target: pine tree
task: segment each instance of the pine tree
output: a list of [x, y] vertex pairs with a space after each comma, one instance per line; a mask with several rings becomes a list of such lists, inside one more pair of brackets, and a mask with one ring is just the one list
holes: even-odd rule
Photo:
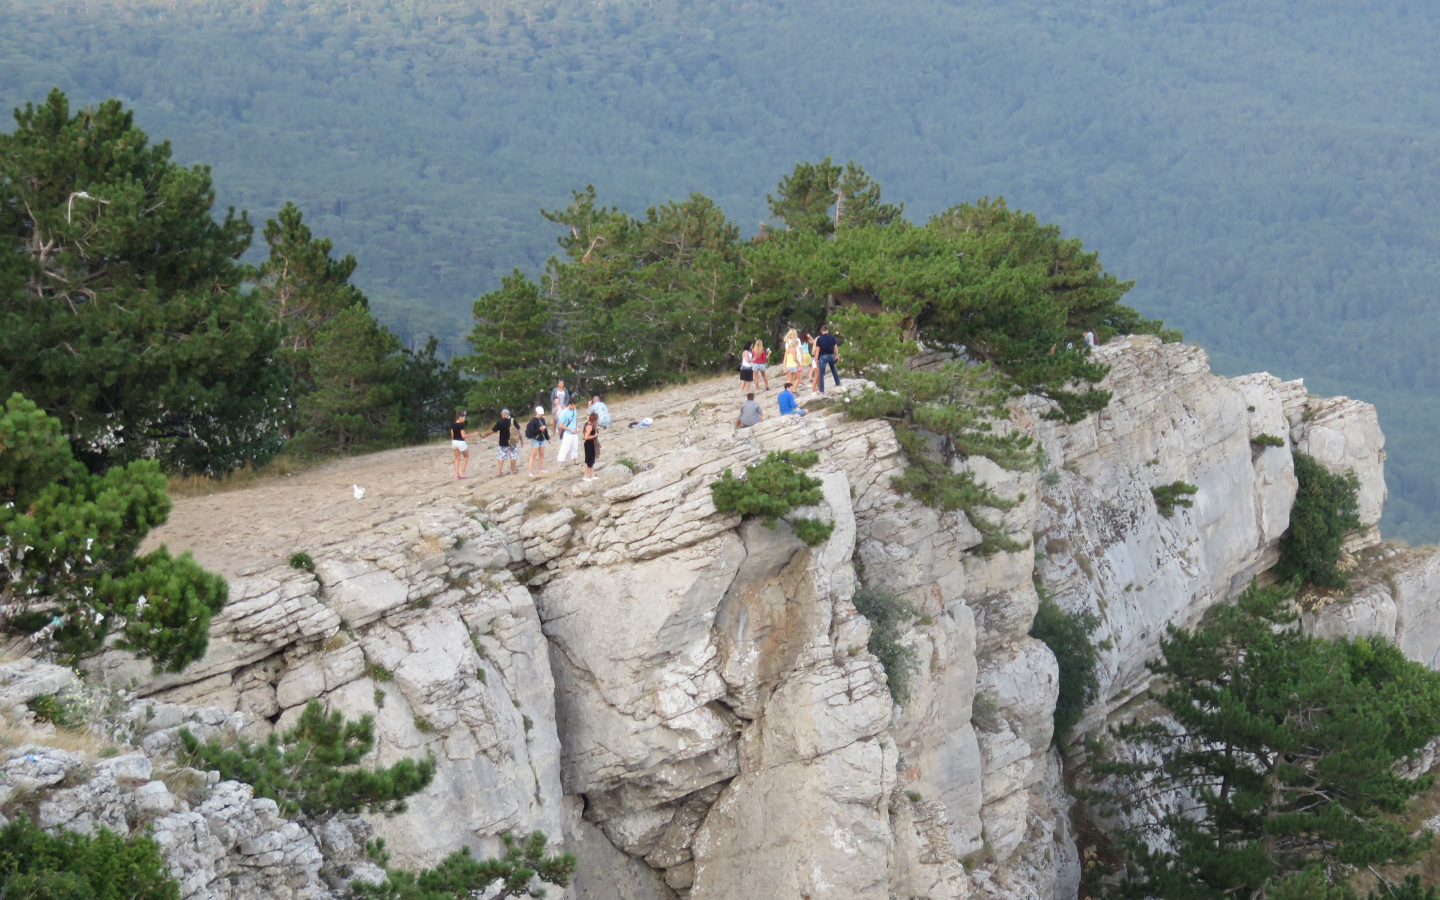
[[399, 339], [375, 321], [366, 307], [357, 303], [340, 312], [316, 332], [312, 354], [313, 391], [299, 399], [299, 419], [302, 430], [292, 443], [300, 452], [343, 454], [398, 444], [404, 433], [396, 386], [404, 364]]
[[835, 188], [843, 172], [843, 168], [832, 163], [829, 156], [819, 163], [799, 162], [790, 174], [782, 178], [774, 195], [767, 194], [766, 199], [773, 217], [783, 222], [787, 229], [829, 235], [835, 230], [830, 210], [836, 201]]
[[0, 895], [9, 900], [179, 900], [179, 883], [171, 876], [156, 841], [141, 833], [126, 837], [100, 827], [92, 836], [62, 829], [53, 835], [23, 816], [0, 829]]
[[430, 435], [448, 433], [447, 426], [453, 419], [454, 410], [463, 405], [466, 387], [461, 367], [457, 362], [446, 363], [437, 358], [438, 340], [432, 334], [423, 350], [416, 352], [405, 350], [400, 368], [393, 385], [394, 393], [401, 412], [402, 439], [408, 443], [423, 443]]
[[1118, 728], [1115, 737], [1149, 749], [1134, 755], [1145, 762], [1097, 764], [1097, 774], [1117, 776], [1123, 788], [1111, 800], [1154, 803], [1157, 797], [1176, 797], [1161, 820], [1161, 835], [1134, 836], [1123, 896], [1182, 900], [1217, 900], [1239, 896], [1261, 900], [1317, 900], [1345, 896], [1344, 868], [1407, 861], [1429, 842], [1410, 837], [1395, 817], [1412, 797], [1433, 785], [1432, 775], [1410, 781], [1395, 772], [1395, 764], [1412, 756], [1440, 731], [1440, 674], [1409, 660], [1396, 647], [1379, 638], [1329, 640], [1308, 636], [1296, 627], [1285, 588], [1251, 585], [1235, 602], [1214, 607], [1193, 635], [1171, 626], [1152, 669], [1165, 687], [1157, 699], [1172, 718]]
[[557, 368], [554, 338], [546, 331], [551, 315], [549, 306], [537, 285], [517, 269], [504, 279], [501, 289], [484, 295], [475, 302], [473, 311], [476, 324], [469, 338], [473, 354], [459, 363], [466, 371], [479, 377], [468, 393], [468, 405], [474, 413], [488, 417], [506, 407], [518, 412], [529, 406], [535, 394], [547, 387], [550, 374]]
[[237, 261], [248, 246], [252, 230], [243, 213], [213, 220], [214, 193], [208, 168], [176, 166], [167, 143], [152, 146], [117, 100], [71, 114], [65, 95], [57, 90], [43, 104], [16, 111], [16, 130], [0, 136], [0, 233], [7, 248], [0, 255], [0, 397], [18, 389], [60, 420], [78, 455], [94, 468], [154, 456], [181, 470], [214, 472], [265, 459], [279, 448], [277, 417], [287, 376], [274, 361], [279, 332], [255, 297], [240, 289], [244, 271]]
[[16, 393], [0, 413], [0, 624], [38, 639], [51, 635], [67, 659], [94, 651], [108, 634], [119, 632], [117, 646], [151, 659], [158, 670], [176, 671], [205, 654], [210, 616], [223, 606], [228, 592], [224, 579], [202, 570], [188, 552], [176, 559], [163, 547], [140, 557], [135, 552], [148, 532], [165, 521], [170, 507], [165, 478], [155, 461], [136, 461], [93, 476], [74, 459], [57, 421]]
[[274, 319], [284, 328], [280, 357], [293, 369], [292, 401], [313, 388], [311, 358], [318, 332], [336, 316], [353, 305], [369, 307], [366, 296], [348, 281], [358, 264], [352, 254], [338, 260], [331, 258], [332, 242], [326, 238], [314, 238], [300, 211], [292, 202], [286, 204], [275, 219], [267, 220], [262, 236], [269, 247], [269, 258], [251, 274], [258, 287], [257, 293]]
[[378, 885], [358, 883], [353, 886], [356, 896], [365, 900], [451, 900], [468, 897], [483, 896], [500, 900], [513, 897], [546, 897], [546, 891], [530, 886], [534, 879], [562, 887], [567, 886], [576, 869], [576, 859], [569, 853], [545, 855], [547, 839], [542, 832], [534, 831], [523, 842], [506, 833], [500, 836], [506, 852], [500, 857], [481, 861], [472, 857], [468, 847], [450, 854], [438, 866], [415, 873], [390, 868], [382, 839], [367, 847], [386, 867], [387, 880]]
[[961, 204], [933, 217], [928, 226], [946, 234], [1003, 235], [1002, 249], [1016, 265], [1035, 265], [1043, 275], [1045, 290], [1051, 294], [1054, 302], [1065, 310], [1066, 340], [1078, 342], [1087, 328], [1094, 328], [1102, 341], [1116, 334], [1155, 333], [1167, 340], [1180, 340], [1179, 332], [1165, 329], [1160, 321], [1143, 319], [1133, 310], [1118, 303], [1134, 285], [1133, 281], [1122, 282], [1102, 269], [1097, 253], [1084, 253], [1082, 242], [1076, 238], [1063, 239], [1059, 225], [1042, 225], [1034, 214], [1010, 209], [1003, 198], [992, 200], [987, 197], [970, 204]]
[[213, 740], [203, 743], [184, 727], [179, 734], [187, 763], [220, 772], [222, 778], [242, 781], [253, 786], [256, 796], [275, 800], [285, 815], [301, 815], [320, 822], [338, 815], [374, 812], [390, 815], [406, 811], [405, 799], [429, 786], [435, 774], [435, 761], [405, 758], [389, 767], [372, 769], [359, 767], [359, 762], [375, 748], [374, 717], [366, 715], [357, 721], [347, 721], [339, 711], [326, 712], [319, 700], [309, 701], [296, 724], [282, 733], [272, 732], [264, 743], [254, 743], [242, 738], [232, 747]]
[[902, 219], [904, 206], [884, 203], [881, 198], [881, 187], [852, 159], [842, 168], [827, 157], [819, 163], [802, 162], [777, 185], [776, 195], [766, 195], [772, 216], [783, 221], [788, 229], [829, 235], [844, 227], [885, 226]]
[[552, 260], [541, 290], [554, 331], [555, 358], [565, 363], [564, 375], [575, 384], [597, 390], [633, 387], [667, 382], [697, 370], [713, 369], [738, 356], [745, 275], [738, 230], [711, 199], [694, 193], [687, 200], [649, 209], [644, 219], [632, 218], [611, 208], [597, 206], [593, 187], [575, 193], [571, 206], [545, 216], [570, 230], [559, 240], [570, 261]]

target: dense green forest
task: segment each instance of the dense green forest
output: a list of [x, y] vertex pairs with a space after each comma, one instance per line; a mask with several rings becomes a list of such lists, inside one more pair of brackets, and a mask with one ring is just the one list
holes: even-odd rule
[[173, 141], [178, 162], [212, 162], [219, 199], [267, 219], [293, 199], [314, 231], [360, 261], [353, 278], [379, 317], [415, 349], [433, 332], [443, 352], [465, 353], [470, 303], [517, 267], [537, 277], [561, 233], [538, 209], [565, 209], [573, 189], [594, 183], [603, 199], [633, 214], [701, 191], [749, 236], [769, 214], [764, 195], [796, 159], [859, 159], [915, 221], [977, 197], [998, 195], [1083, 239], [1118, 277], [1137, 281], [1124, 301], [1207, 347], [1219, 372], [1264, 370], [1377, 403], [1389, 440], [1387, 534], [1421, 541], [1440, 538], [1440, 367], [1431, 348], [1440, 332], [1435, 283], [1440, 272], [1440, 8], [1413, 2], [1174, 0], [796, 2], [625, 2], [296, 0], [290, 3], [0, 0], [0, 105], [38, 102], [57, 85], [78, 105], [116, 95], [136, 110], [140, 127]]

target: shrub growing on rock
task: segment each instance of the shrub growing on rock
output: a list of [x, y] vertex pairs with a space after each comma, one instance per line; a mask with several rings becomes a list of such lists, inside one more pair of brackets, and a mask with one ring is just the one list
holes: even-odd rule
[[375, 745], [373, 716], [365, 715], [358, 721], [347, 721], [338, 710], [327, 714], [318, 699], [309, 702], [295, 725], [283, 733], [272, 732], [265, 743], [254, 743], [242, 738], [232, 748], [213, 740], [203, 744], [186, 728], [179, 732], [186, 764], [220, 772], [222, 778], [242, 781], [252, 785], [256, 796], [274, 799], [284, 814], [325, 820], [338, 814], [377, 812], [390, 815], [406, 810], [405, 799], [428, 786], [435, 775], [435, 761], [404, 759], [387, 768], [368, 769], [355, 767]]
[[912, 369], [910, 355], [920, 351], [917, 342], [904, 340], [904, 318], [897, 313], [866, 314], [853, 307], [835, 312], [833, 320], [847, 341], [847, 365], [876, 386], [845, 395], [843, 410], [853, 418], [885, 419], [892, 427], [909, 463], [903, 473], [892, 480], [895, 489], [941, 511], [961, 510], [982, 535], [981, 553], [1017, 552], [1026, 546], [1008, 535], [994, 516], [1017, 506], [980, 482], [969, 468], [956, 471], [951, 462], [982, 455], [1008, 471], [1032, 469], [1038, 461], [1032, 438], [1019, 430], [995, 426], [1011, 416], [1007, 405], [1017, 394], [1016, 387], [993, 368], [960, 358]]
[[1197, 486], [1178, 480], [1169, 484], [1150, 488], [1156, 504], [1157, 510], [1163, 515], [1168, 518], [1172, 517], [1176, 506], [1187, 508], [1193, 507], [1193, 501], [1188, 497], [1198, 491]]
[[853, 602], [858, 612], [869, 620], [871, 627], [867, 648], [880, 662], [886, 673], [889, 690], [894, 701], [903, 705], [910, 697], [910, 679], [917, 667], [917, 655], [914, 648], [903, 643], [904, 630], [919, 613], [914, 606], [892, 594], [864, 586], [856, 592]]
[[1056, 657], [1059, 669], [1059, 693], [1054, 714], [1054, 742], [1057, 746], [1063, 743], [1098, 693], [1099, 685], [1096, 669], [1098, 659], [1096, 649], [1090, 637], [1101, 621], [1091, 612], [1067, 613], [1042, 587], [1039, 591], [1040, 603], [1030, 631], [1031, 636], [1045, 643]]
[[[763, 524], [773, 528], [777, 519], [788, 516], [794, 507], [814, 506], [823, 500], [822, 482], [802, 471], [818, 463], [818, 454], [814, 451], [777, 451], [770, 453], [760, 462], [747, 468], [744, 479], [734, 477], [732, 470], [727, 468], [711, 486], [715, 506], [720, 512], [762, 517]], [[808, 545], [815, 546], [828, 539], [834, 528], [833, 524], [810, 518], [800, 517], [789, 520], [797, 536]]]
[[179, 900], [179, 885], [170, 875], [155, 842], [145, 835], [125, 837], [101, 828], [92, 836], [64, 830], [51, 835], [23, 816], [0, 829], [0, 897], [11, 900]]
[[[572, 853], [545, 855], [547, 839], [542, 832], [536, 831], [520, 842], [509, 834], [500, 835], [506, 850], [501, 857], [482, 861], [474, 858], [467, 847], [450, 854], [438, 866], [415, 873], [387, 867], [388, 859], [382, 839], [366, 847], [386, 870], [387, 878], [382, 884], [356, 883], [352, 885], [355, 896], [364, 900], [450, 900], [481, 895], [496, 899], [526, 896], [545, 897], [544, 889], [530, 890], [531, 881], [537, 876], [544, 882], [562, 887], [567, 886], [575, 871], [576, 861]], [[499, 894], [485, 893], [499, 882]]]
[[165, 521], [170, 509], [165, 477], [155, 461], [145, 460], [111, 468], [102, 475], [91, 474], [74, 457], [57, 421], [20, 394], [13, 394], [0, 411], [0, 612], [0, 627], [54, 640], [63, 658], [72, 659], [95, 650], [108, 635], [118, 635], [116, 645], [152, 660], [157, 670], [177, 671], [206, 652], [209, 618], [222, 607], [228, 594], [225, 579], [201, 569], [188, 552], [173, 558], [164, 546], [142, 557], [135, 552], [149, 531]]
[[1342, 556], [1345, 536], [1362, 526], [1358, 515], [1358, 478], [1352, 471], [1342, 475], [1332, 474], [1311, 456], [1296, 452], [1294, 458], [1298, 489], [1290, 520], [1290, 526], [1280, 543], [1280, 557], [1274, 571], [1279, 580], [1314, 584], [1321, 587], [1344, 588], [1348, 580], [1336, 566]]

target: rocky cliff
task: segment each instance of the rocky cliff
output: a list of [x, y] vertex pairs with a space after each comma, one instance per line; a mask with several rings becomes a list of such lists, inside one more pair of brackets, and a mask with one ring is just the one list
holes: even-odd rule
[[[420, 448], [356, 459], [244, 491], [184, 501], [155, 536], [231, 578], [231, 602], [215, 622], [208, 656], [182, 674], [160, 677], [118, 651], [91, 660], [90, 671], [166, 709], [193, 710], [258, 735], [290, 723], [310, 698], [378, 721], [377, 762], [431, 753], [440, 774], [403, 816], [344, 826], [386, 837], [400, 864], [423, 866], [462, 844], [493, 853], [502, 832], [542, 829], [580, 858], [571, 896], [588, 900], [1074, 897], [1080, 872], [1052, 729], [1058, 670], [1049, 649], [1028, 635], [1042, 583], [1068, 609], [1090, 609], [1102, 619], [1103, 695], [1083, 725], [1095, 729], [1146, 685], [1146, 665], [1167, 622], [1187, 623], [1273, 565], [1294, 496], [1293, 450], [1359, 474], [1366, 531], [1351, 548], [1366, 574], [1357, 596], [1316, 603], [1306, 622], [1327, 633], [1383, 632], [1429, 663], [1440, 650], [1440, 557], [1382, 546], [1374, 529], [1384, 500], [1382, 436], [1370, 405], [1309, 397], [1301, 384], [1259, 375], [1227, 379], [1211, 374], [1201, 349], [1130, 337], [1098, 349], [1114, 399], [1106, 410], [1072, 426], [1045, 421], [1039, 403], [1020, 402], [1009, 426], [1034, 433], [1047, 452], [1043, 470], [1010, 474], [981, 459], [955, 460], [1017, 504], [1002, 519], [1024, 551], [981, 555], [979, 534], [961, 513], [941, 514], [893, 491], [891, 478], [905, 463], [890, 427], [825, 410], [736, 430], [731, 383], [697, 384], [616, 404], [598, 481], [586, 484], [569, 472], [495, 479], [481, 458], [469, 483], [448, 480], [448, 450]], [[782, 523], [774, 530], [715, 510], [708, 485], [722, 472], [785, 448], [818, 449], [825, 500], [813, 514], [837, 524], [826, 543], [806, 548]], [[892, 703], [884, 670], [866, 648], [870, 626], [851, 601], [861, 587], [890, 591], [920, 610], [906, 638], [919, 662], [906, 705]], [[235, 848], [210, 857], [171, 855], [188, 897], [218, 896], [219, 871], [240, 865]], [[1197, 486], [1193, 507], [1162, 516], [1149, 489], [1181, 480]], [[308, 835], [343, 877], [358, 835]], [[297, 898], [336, 881], [289, 873]], [[197, 803], [257, 804], [228, 787]], [[314, 573], [288, 566], [298, 550], [314, 557]], [[238, 886], [224, 897], [274, 896]], [[1280, 448], [1252, 443], [1260, 434], [1282, 438]], [[645, 415], [652, 427], [617, 427]]]

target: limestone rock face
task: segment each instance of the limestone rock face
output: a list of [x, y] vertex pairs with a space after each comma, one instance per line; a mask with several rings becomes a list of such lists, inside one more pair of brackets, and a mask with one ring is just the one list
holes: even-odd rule
[[[169, 871], [179, 884], [181, 900], [340, 900], [349, 894], [342, 887], [354, 876], [376, 880], [384, 875], [364, 856], [364, 842], [373, 834], [361, 818], [304, 824], [283, 818], [274, 800], [254, 798], [250, 785], [219, 779], [219, 774], [177, 767], [169, 744], [144, 741], [152, 748], [99, 759], [84, 751], [68, 751], [47, 745], [45, 733], [36, 732], [36, 740], [0, 752], [0, 802], [28, 815], [42, 828], [92, 834], [102, 828], [124, 836], [139, 830], [153, 838]], [[151, 703], [134, 703], [126, 715], [137, 735], [154, 735], [175, 728], [178, 721], [203, 735], [216, 736], [204, 723], [230, 720], [222, 710], [170, 706], [156, 713]], [[34, 676], [60, 677], [58, 667], [33, 662], [27, 667]]]
[[[1064, 609], [1092, 611], [1102, 622], [1093, 639], [1109, 645], [1102, 653], [1102, 688], [1107, 704], [1096, 716], [1142, 687], [1150, 677], [1145, 663], [1156, 655], [1166, 624], [1192, 624], [1211, 604], [1231, 597], [1272, 564], [1297, 490], [1289, 447], [1267, 448], [1250, 443], [1261, 434], [1287, 438], [1284, 384], [1265, 375], [1229, 380], [1210, 374], [1202, 349], [1145, 337], [1116, 339], [1095, 352], [1096, 360], [1112, 366], [1104, 386], [1115, 394], [1109, 407], [1072, 426], [1040, 422], [1039, 431], [1050, 465], [1034, 530], [1044, 536], [1036, 572]], [[1158, 508], [1151, 490], [1180, 480], [1196, 487], [1191, 507], [1176, 506], [1168, 518]]]
[[[570, 896], [587, 900], [751, 900], [765, 897], [1069, 900], [1079, 887], [1060, 758], [1051, 746], [1059, 672], [1053, 654], [1029, 634], [1043, 588], [1069, 611], [1092, 611], [1100, 620], [1102, 696], [1079, 730], [1095, 729], [1149, 680], [1146, 664], [1168, 624], [1187, 625], [1274, 565], [1296, 492], [1293, 453], [1303, 450], [1334, 471], [1356, 470], [1363, 518], [1373, 523], [1383, 502], [1383, 441], [1371, 406], [1309, 397], [1303, 385], [1262, 374], [1228, 380], [1210, 373], [1204, 351], [1150, 337], [1119, 338], [1094, 351], [1113, 396], [1110, 406], [1074, 425], [1044, 419], [1048, 406], [1024, 398], [999, 425], [1032, 436], [1045, 448], [1044, 464], [1035, 471], [1009, 472], [980, 457], [943, 459], [1014, 504], [983, 511], [1022, 548], [982, 553], [982, 534], [965, 513], [936, 511], [894, 491], [907, 462], [888, 423], [849, 420], [834, 408], [735, 429], [733, 383], [695, 383], [613, 405], [617, 426], [606, 431], [597, 481], [582, 482], [572, 469], [542, 477], [452, 481], [447, 458], [416, 447], [297, 477], [285, 486], [256, 489], [270, 527], [222, 533], [216, 500], [183, 501], [157, 536], [231, 578], [231, 602], [216, 620], [207, 657], [180, 675], [151, 676], [148, 666], [112, 649], [87, 662], [88, 671], [130, 685], [160, 713], [143, 740], [147, 754], [172, 750], [181, 717], [212, 734], [247, 732], [259, 738], [296, 720], [313, 699], [353, 715], [374, 715], [378, 764], [428, 754], [437, 761], [436, 783], [412, 800], [408, 813], [364, 825], [408, 868], [433, 863], [455, 847], [493, 854], [501, 833], [540, 829], [581, 860]], [[1402, 553], [1349, 602], [1307, 611], [1306, 625], [1325, 634], [1386, 633], [1417, 658], [1440, 653], [1440, 557]], [[164, 813], [173, 853], [210, 861], [183, 871], [217, 871], [239, 858], [266, 860], [281, 852], [292, 885], [310, 884], [310, 872], [364, 872], [365, 861], [345, 856], [361, 837], [343, 829], [301, 837], [268, 820], [235, 840], [205, 830], [156, 788], [137, 799]], [[736, 472], [774, 450], [816, 450], [823, 501], [797, 513], [836, 526], [819, 546], [806, 547], [783, 520], [770, 526], [718, 511], [709, 487], [726, 468]], [[915, 659], [905, 704], [892, 702], [892, 677], [870, 652], [871, 627], [854, 600], [908, 603], [917, 611], [901, 638]], [[96, 778], [96, 797], [58, 799], [53, 816], [99, 822], [109, 781]], [[33, 676], [0, 666], [0, 708], [20, 717]], [[1181, 481], [1196, 487], [1167, 517], [1151, 491]], [[269, 889], [242, 861], [230, 869], [246, 891]], [[314, 573], [288, 567], [289, 554], [303, 548], [315, 561]], [[852, 379], [826, 399], [842, 409], [847, 392], [864, 388]], [[195, 897], [220, 883], [191, 875]], [[366, 501], [351, 500], [349, 484], [368, 485]], [[1374, 556], [1373, 533], [1353, 551]]]
[[[375, 764], [387, 765], [405, 757], [434, 757], [438, 772], [432, 786], [408, 801], [408, 812], [366, 826], [386, 839], [394, 864], [412, 868], [432, 864], [464, 845], [483, 855], [498, 852], [500, 833], [540, 830], [560, 841], [564, 818], [550, 651], [531, 592], [516, 582], [509, 568], [526, 560], [521, 529], [496, 529], [467, 503], [398, 503], [393, 518], [367, 519], [347, 529], [306, 534], [316, 573], [290, 568], [286, 558], [230, 564], [231, 600], [215, 621], [207, 657], [178, 675], [153, 676], [144, 662], [112, 650], [86, 663], [89, 670], [157, 701], [153, 705], [209, 703], [255, 737], [293, 725], [308, 701], [316, 700], [353, 718], [372, 714], [376, 722]], [[145, 737], [147, 751], [172, 752], [178, 724]]]
[[712, 706], [727, 690], [718, 670], [718, 650], [710, 635], [717, 610], [744, 557], [743, 543], [728, 533], [660, 558], [616, 568], [585, 567], [563, 571], [542, 589], [539, 603], [546, 633], [557, 653], [554, 661], [564, 741], [564, 776], [567, 793], [615, 793], [612, 803], [624, 809], [672, 800], [737, 773], [733, 730], [726, 716]]
[[1380, 636], [1392, 641], [1410, 658], [1434, 669], [1440, 666], [1440, 553], [1435, 550], [1381, 545], [1368, 548], [1359, 554], [1358, 566], [1349, 572], [1351, 586], [1347, 596], [1317, 598], [1308, 603], [1302, 614], [1302, 625], [1312, 633], [1329, 638]]
[[[1384, 440], [1373, 405], [1345, 397], [1308, 398], [1298, 417], [1291, 419], [1291, 434], [1297, 451], [1309, 454], [1328, 469], [1335, 472], [1354, 471], [1360, 482], [1358, 501], [1361, 523], [1374, 527], [1379, 520], [1387, 494], [1383, 471], [1385, 457]], [[1372, 532], [1372, 541], [1378, 538], [1378, 532]]]

